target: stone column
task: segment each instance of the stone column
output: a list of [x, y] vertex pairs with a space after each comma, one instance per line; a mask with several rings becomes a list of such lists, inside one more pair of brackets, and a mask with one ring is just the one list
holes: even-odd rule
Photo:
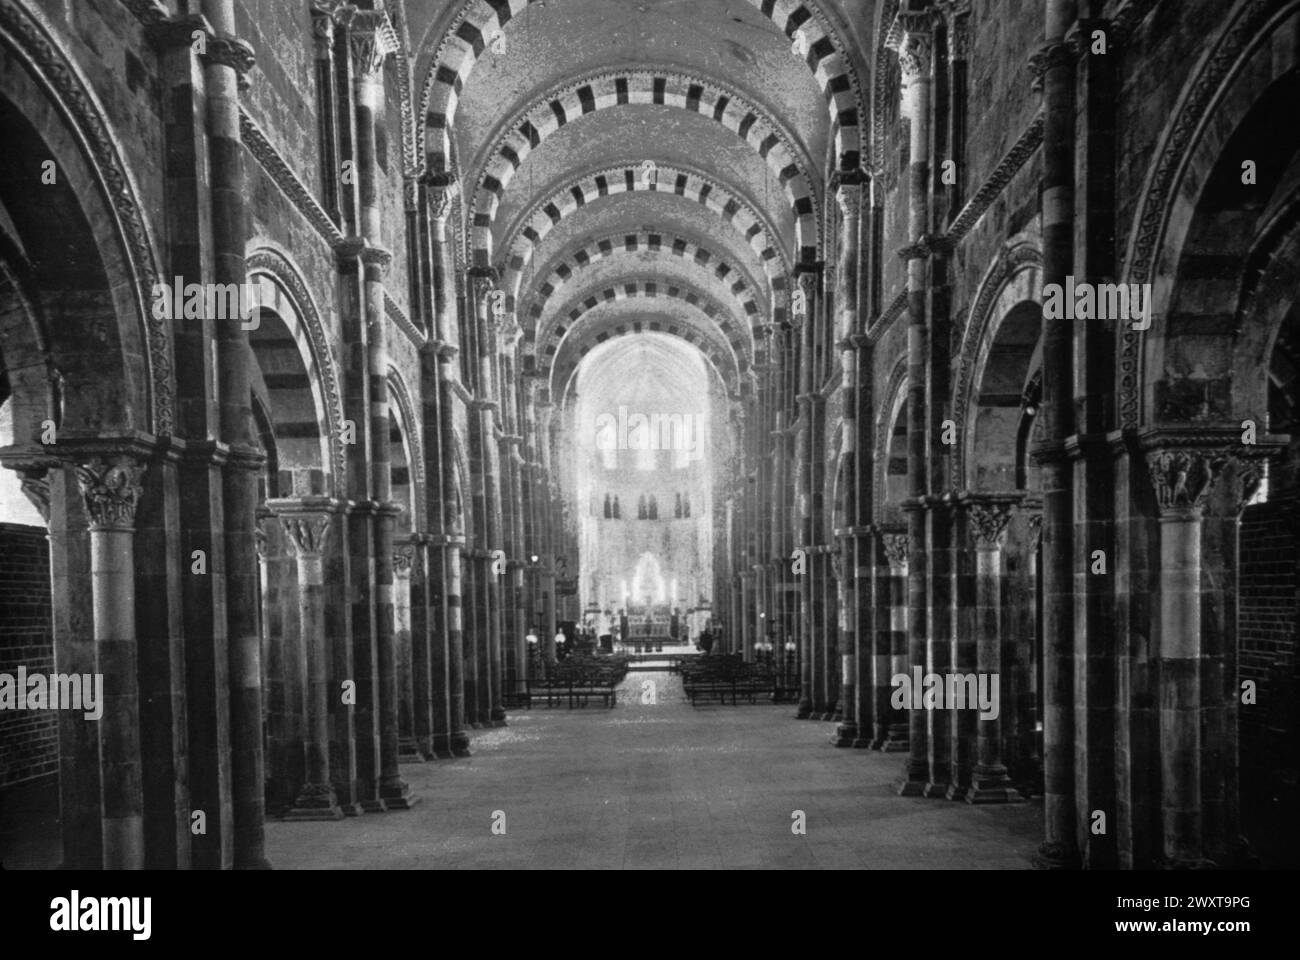
[[814, 581], [815, 559], [811, 550], [816, 538], [814, 502], [815, 492], [812, 460], [815, 448], [815, 430], [813, 373], [814, 337], [819, 271], [816, 265], [800, 264], [796, 274], [806, 311], [795, 319], [800, 345], [798, 365], [799, 375], [799, 392], [796, 399], [800, 409], [795, 446], [795, 480], [796, 514], [799, 530], [795, 548], [804, 551], [804, 572], [799, 574], [800, 608], [801, 695], [797, 710], [797, 718], [812, 718], [820, 700], [816, 694], [814, 669], [817, 622], [814, 609], [815, 589]]
[[881, 533], [881, 549], [888, 566], [881, 587], [885, 602], [880, 611], [888, 615], [877, 620], [885, 620], [887, 628], [877, 643], [888, 658], [877, 675], [876, 686], [882, 698], [881, 716], [888, 719], [881, 723], [880, 748], [883, 752], [909, 752], [910, 714], [893, 708], [891, 698], [893, 693], [892, 678], [899, 675], [910, 676], [908, 619], [909, 609], [907, 594], [909, 557], [911, 553], [909, 533], [900, 531]]
[[[440, 650], [440, 641], [443, 631], [433, 608], [433, 583], [429, 551], [430, 535], [418, 533], [411, 536], [412, 560], [409, 579], [412, 694], [412, 734], [417, 754], [422, 761], [435, 759], [433, 743], [436, 729], [435, 713], [439, 708], [439, 692], [438, 683], [441, 678], [436, 666]], [[437, 445], [434, 437], [426, 434], [426, 449], [429, 444]]]
[[1160, 558], [1158, 624], [1159, 753], [1161, 776], [1161, 864], [1169, 869], [1212, 868], [1203, 847], [1201, 780], [1202, 747], [1201, 632], [1201, 530], [1203, 509], [1212, 487], [1228, 458], [1222, 451], [1155, 438], [1146, 445], [1146, 461], [1156, 496], [1160, 522]]
[[[993, 716], [986, 717], [981, 710], [977, 722], [977, 760], [965, 799], [970, 803], [996, 803], [1019, 802], [1024, 799], [1011, 781], [1003, 760], [1002, 727], [1002, 704], [1010, 701], [1010, 686], [1003, 675], [1002, 652], [1002, 586], [1004, 574], [1004, 532], [1020, 495], [999, 496], [974, 496], [964, 502], [976, 546], [976, 598], [975, 625], [977, 645], [977, 672], [980, 684], [988, 677]], [[998, 682], [995, 695], [991, 679], [996, 677]]]
[[[927, 248], [924, 242], [929, 228], [932, 26], [930, 14], [899, 12], [893, 32], [904, 86], [904, 110], [910, 125], [908, 196], [908, 235], [912, 242], [900, 252], [907, 262], [908, 324], [907, 328], [908, 466], [909, 501], [906, 505], [910, 552], [908, 560], [908, 655], [913, 667], [927, 664], [928, 631], [927, 582], [929, 564], [924, 500], [928, 487], [928, 420], [927, 371], [929, 344], [927, 301]], [[909, 755], [895, 787], [903, 795], [922, 795], [929, 779], [929, 720], [924, 710], [911, 710], [909, 720]]]
[[[264, 772], [257, 586], [258, 571], [254, 543], [255, 513], [258, 499], [256, 480], [265, 458], [254, 437], [250, 401], [250, 373], [253, 363], [246, 329], [241, 321], [216, 323], [220, 437], [230, 448], [222, 478], [228, 653], [233, 865], [237, 868], [268, 868], [264, 853]], [[252, 47], [235, 37], [236, 25], [233, 0], [203, 0], [201, 8], [216, 34], [209, 39], [205, 75], [209, 145], [209, 171], [213, 241], [213, 282], [242, 284], [247, 280], [243, 253], [247, 242], [244, 203], [243, 148], [239, 124], [239, 81], [253, 65]]]
[[142, 869], [145, 862], [135, 610], [134, 523], [137, 502], [142, 492], [143, 460], [135, 453], [107, 452], [79, 463], [75, 469], [90, 528], [90, 578], [93, 607], [96, 673], [103, 676], [99, 738], [99, 762], [101, 777], [102, 862], [105, 869]]
[[392, 558], [394, 574], [394, 629], [397, 652], [399, 762], [422, 762], [424, 758], [418, 749], [416, 733], [416, 673], [414, 667], [415, 656], [412, 632], [412, 569], [415, 557], [415, 545], [408, 543], [397, 543]]
[[333, 785], [331, 771], [329, 699], [335, 695], [330, 676], [330, 653], [325, 634], [325, 581], [323, 555], [328, 539], [334, 502], [321, 498], [270, 500], [267, 505], [279, 518], [297, 566], [299, 627], [292, 658], [299, 664], [294, 672], [305, 684], [306, 723], [304, 732], [305, 778], [286, 820], [337, 820], [343, 817]]
[[[1072, 323], [1044, 322], [1042, 335], [1043, 389], [1041, 408], [1043, 439], [1034, 446], [1043, 492], [1042, 559], [1044, 658], [1044, 791], [1045, 839], [1035, 858], [1035, 865], [1047, 869], [1076, 868], [1079, 864], [1079, 812], [1076, 807], [1075, 771], [1073, 586], [1074, 582], [1072, 482], [1064, 442], [1074, 431]], [[1074, 192], [1075, 62], [1063, 38], [1076, 14], [1075, 0], [1045, 0], [1045, 44], [1035, 57], [1035, 68], [1041, 73], [1044, 111], [1043, 174], [1041, 194], [1043, 245], [1043, 284], [1064, 284], [1073, 270]]]
[[393, 565], [395, 518], [400, 509], [391, 502], [391, 470], [389, 444], [390, 408], [387, 383], [389, 359], [384, 277], [393, 255], [379, 245], [383, 235], [375, 118], [384, 111], [383, 63], [397, 45], [386, 11], [348, 9], [345, 16], [353, 68], [356, 130], [356, 179], [360, 194], [359, 234], [365, 244], [362, 250], [369, 392], [371, 491], [377, 505], [373, 528], [376, 643], [378, 677], [379, 757], [379, 796], [386, 809], [408, 809], [416, 799], [399, 775], [399, 703], [393, 595], [394, 589]]

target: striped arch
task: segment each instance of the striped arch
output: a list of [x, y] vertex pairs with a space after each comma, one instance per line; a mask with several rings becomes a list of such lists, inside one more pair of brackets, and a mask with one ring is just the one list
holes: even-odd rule
[[320, 316], [305, 281], [295, 265], [280, 251], [268, 246], [255, 249], [244, 258], [256, 310], [267, 309], [281, 317], [294, 339], [310, 376], [310, 388], [315, 404], [322, 446], [322, 462], [330, 464], [330, 474], [336, 490], [346, 490], [346, 454], [342, 430], [344, 418], [339, 378]]
[[616, 337], [655, 332], [677, 337], [694, 346], [717, 373], [723, 383], [736, 388], [742, 378], [734, 358], [724, 353], [717, 338], [701, 332], [693, 327], [668, 320], [639, 320], [612, 324], [612, 329], [601, 329], [596, 333], [586, 332], [581, 339], [566, 344], [562, 352], [548, 358], [539, 368], [541, 374], [551, 386], [553, 395], [563, 395], [568, 387], [558, 387], [566, 384], [586, 354], [598, 346]]
[[[492, 225], [507, 187], [530, 152], [564, 125], [591, 113], [625, 104], [657, 104], [690, 111], [712, 118], [752, 146], [775, 176], [795, 216], [795, 238], [800, 261], [815, 261], [819, 256], [818, 214], [808, 173], [809, 163], [798, 155], [790, 140], [764, 112], [715, 82], [685, 75], [640, 71], [594, 74], [566, 85], [558, 92], [546, 94], [512, 119], [494, 149], [475, 193], [472, 222], [475, 266], [490, 267], [492, 259]], [[641, 168], [633, 168], [635, 178], [643, 178]]]
[[674, 283], [669, 284], [649, 279], [629, 279], [585, 297], [560, 318], [534, 332], [534, 341], [539, 357], [549, 357], [556, 353], [563, 338], [582, 318], [585, 313], [603, 304], [638, 298], [654, 299], [662, 297], [680, 300], [694, 308], [718, 328], [730, 346], [741, 369], [747, 369], [752, 363], [752, 350], [744, 329], [725, 309], [693, 287], [685, 288]]
[[1017, 303], [1041, 300], [1042, 279], [1041, 275], [1042, 255], [1035, 241], [1023, 237], [1006, 242], [982, 279], [963, 330], [957, 357], [957, 369], [952, 392], [952, 415], [958, 440], [950, 461], [950, 480], [955, 490], [971, 489], [967, 466], [976, 458], [967, 438], [974, 436], [971, 411], [976, 399], [974, 395], [998, 325]]
[[658, 167], [655, 183], [642, 181], [638, 168], [631, 166], [612, 167], [587, 175], [556, 192], [552, 197], [536, 204], [513, 235], [507, 235], [507, 247], [510, 251], [505, 270], [505, 288], [515, 299], [525, 270], [544, 238], [567, 217], [600, 197], [632, 192], [669, 192], [701, 204], [737, 230], [754, 251], [768, 278], [773, 306], [781, 308], [783, 320], [788, 299], [787, 275], [791, 267], [779, 246], [771, 241], [777, 234], [771, 224], [747, 201], [704, 176], [679, 166], [665, 164]]
[[753, 291], [740, 270], [708, 249], [677, 236], [655, 232], [640, 231], [635, 233], [620, 232], [590, 243], [571, 254], [558, 264], [539, 288], [527, 312], [527, 318], [534, 323], [542, 316], [547, 301], [573, 277], [577, 271], [591, 263], [626, 252], [669, 253], [683, 260], [688, 260], [703, 269], [708, 269], [719, 282], [727, 285], [737, 305], [753, 327], [763, 324], [764, 318]]
[[[472, 0], [464, 5], [447, 29], [425, 81], [423, 97], [428, 133], [426, 147], [429, 172], [451, 172], [450, 128], [454, 125], [459, 97], [489, 39], [534, 0]], [[861, 163], [861, 89], [841, 42], [815, 4], [805, 0], [747, 0], [793, 41], [797, 30], [807, 45], [804, 60], [825, 98], [841, 170], [856, 170]]]
[[899, 419], [902, 408], [907, 399], [907, 357], [902, 355], [895, 364], [880, 400], [874, 434], [875, 445], [873, 455], [873, 496], [872, 511], [873, 523], [880, 527], [886, 520], [886, 506], [890, 504], [889, 489], [887, 482], [895, 426]]
[[409, 391], [399, 371], [395, 367], [389, 366], [387, 381], [390, 398], [398, 411], [403, 435], [408, 447], [408, 466], [411, 477], [413, 512], [411, 519], [413, 532], [427, 531], [427, 506], [425, 476], [425, 464], [422, 434]]

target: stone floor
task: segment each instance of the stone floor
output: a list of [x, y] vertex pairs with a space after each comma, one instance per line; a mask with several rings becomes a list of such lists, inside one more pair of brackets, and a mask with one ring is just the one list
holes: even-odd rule
[[[269, 823], [266, 853], [276, 868], [1025, 868], [1042, 834], [1042, 803], [975, 807], [956, 802], [897, 797], [889, 788], [903, 757], [830, 746], [831, 723], [794, 721], [790, 705], [691, 706], [683, 700], [679, 679], [667, 673], [630, 673], [615, 708], [538, 708], [510, 713], [509, 727], [473, 733], [472, 758], [402, 766], [403, 774], [421, 799], [412, 810], [324, 823]], [[645, 680], [656, 683], [656, 703], [640, 702]], [[806, 816], [806, 836], [791, 832], [795, 810]], [[496, 811], [504, 814], [504, 835], [492, 831]]]

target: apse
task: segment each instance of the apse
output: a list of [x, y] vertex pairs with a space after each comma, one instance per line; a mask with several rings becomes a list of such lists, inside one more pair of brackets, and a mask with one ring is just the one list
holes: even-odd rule
[[726, 468], [713, 441], [723, 388], [717, 375], [695, 346], [665, 333], [642, 332], [609, 339], [587, 353], [579, 363], [566, 398], [563, 473], [570, 513], [575, 519], [583, 612], [591, 616], [628, 614], [639, 620], [663, 621], [700, 615], [712, 581], [712, 503], [714, 482]]

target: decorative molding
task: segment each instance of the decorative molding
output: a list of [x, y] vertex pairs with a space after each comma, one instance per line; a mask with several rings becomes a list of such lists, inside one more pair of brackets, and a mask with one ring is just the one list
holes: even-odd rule
[[[1199, 66], [1191, 83], [1186, 86], [1175, 113], [1158, 146], [1158, 154], [1146, 178], [1126, 249], [1117, 258], [1124, 264], [1122, 283], [1151, 283], [1171, 211], [1170, 202], [1192, 150], [1192, 144], [1225, 79], [1232, 75], [1244, 51], [1254, 43], [1266, 22], [1275, 15], [1277, 6], [1273, 0], [1253, 0], [1236, 8], [1236, 18], [1219, 35]], [[1139, 386], [1141, 348], [1146, 335], [1132, 329], [1132, 324], [1119, 324], [1118, 414], [1121, 429], [1135, 430], [1141, 422]], [[1150, 0], [1136, 0], [1117, 13], [1117, 18], [1130, 25], [1146, 12], [1140, 8], [1126, 15], [1127, 8], [1146, 4]]]
[[965, 205], [949, 226], [944, 236], [948, 241], [955, 243], [961, 240], [985, 213], [1017, 173], [1041, 146], [1043, 139], [1045, 116], [1041, 110], [1029, 124], [1006, 155], [1002, 158], [984, 183]]
[[385, 314], [389, 321], [402, 330], [410, 341], [417, 347], [423, 346], [427, 339], [426, 335], [418, 329], [387, 291], [385, 291]]
[[241, 137], [245, 145], [273, 181], [325, 242], [333, 247], [343, 242], [345, 237], [316, 198], [283, 159], [254, 120], [240, 107], [240, 125]]
[[331, 441], [331, 470], [335, 478], [336, 490], [347, 490], [347, 450], [342, 438], [344, 407], [340, 384], [327, 334], [312, 297], [302, 276], [282, 254], [269, 248], [261, 248], [248, 255], [245, 260], [246, 269], [250, 275], [261, 271], [287, 289], [304, 324], [313, 349], [315, 363], [325, 395], [327, 420]]
[[75, 466], [75, 473], [88, 516], [90, 529], [94, 531], [132, 531], [138, 500], [143, 491], [141, 480], [145, 469], [144, 462], [131, 455], [117, 454], [110, 458], [95, 457]]
[[119, 140], [105, 118], [105, 114], [72, 60], [21, 2], [0, 0], [0, 30], [10, 35], [12, 48], [27, 64], [38, 83], [50, 90], [56, 103], [69, 114], [74, 134], [82, 141], [83, 147], [115, 218], [117, 231], [124, 242], [126, 257], [134, 285], [138, 317], [145, 334], [152, 406], [152, 432], [158, 437], [172, 434], [174, 413], [174, 386], [169, 321], [152, 317], [152, 291], [159, 275], [148, 224], [138, 200], [139, 192], [118, 150]]

